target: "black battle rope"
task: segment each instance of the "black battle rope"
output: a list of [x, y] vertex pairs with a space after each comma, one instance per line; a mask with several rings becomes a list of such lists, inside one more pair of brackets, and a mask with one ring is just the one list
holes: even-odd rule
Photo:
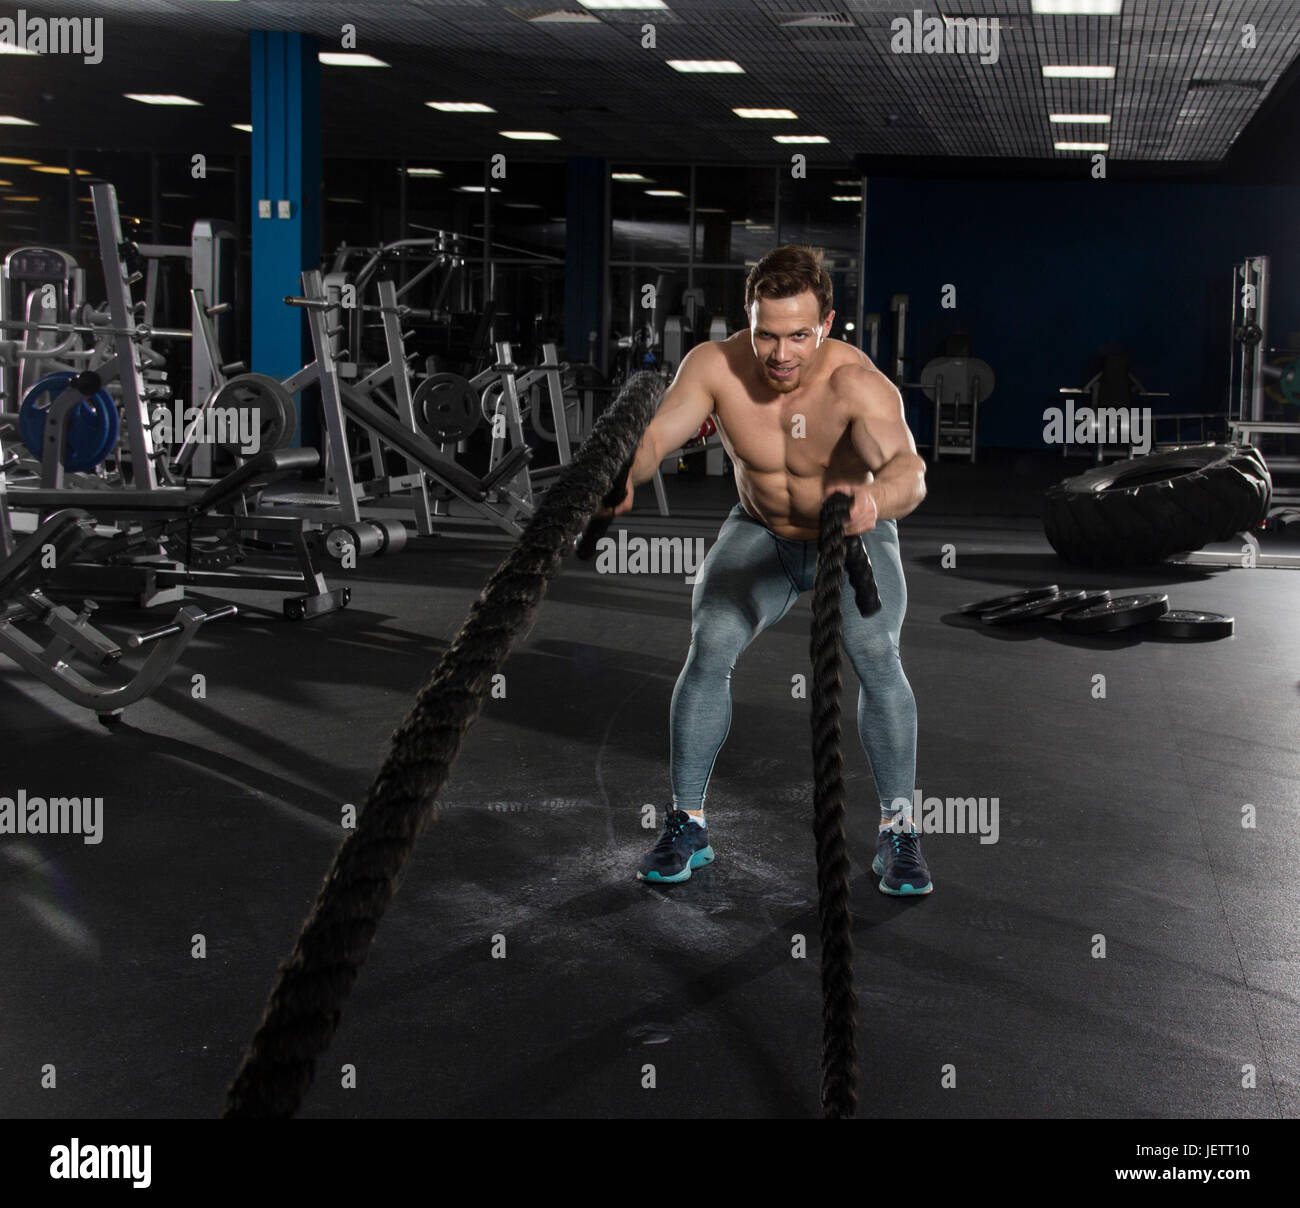
[[881, 608], [870, 560], [859, 538], [846, 538], [843, 531], [852, 503], [846, 494], [834, 494], [825, 501], [821, 510], [810, 649], [813, 673], [811, 726], [814, 770], [814, 817], [822, 962], [823, 1027], [822, 1118], [852, 1118], [857, 1108], [856, 1024], [857, 998], [853, 981], [852, 922], [849, 907], [849, 864], [844, 826], [845, 810], [840, 714], [841, 584], [847, 566], [858, 609], [867, 617]]
[[357, 826], [342, 843], [290, 957], [281, 965], [262, 1020], [227, 1095], [224, 1117], [292, 1117], [311, 1083], [317, 1059], [327, 1050], [338, 1024], [344, 1002], [464, 739], [516, 637], [527, 632], [547, 588], [584, 521], [595, 511], [620, 466], [632, 455], [659, 402], [664, 385], [656, 375], [641, 372], [630, 380], [546, 495], [511, 552], [486, 584], [461, 629], [420, 692], [411, 711], [393, 734], [389, 754], [367, 792]]

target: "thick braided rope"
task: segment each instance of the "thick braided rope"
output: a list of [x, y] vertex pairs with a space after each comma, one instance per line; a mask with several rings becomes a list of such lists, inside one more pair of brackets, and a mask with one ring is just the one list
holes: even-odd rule
[[511, 552], [489, 580], [461, 628], [392, 738], [389, 754], [367, 792], [357, 826], [342, 843], [290, 957], [281, 966], [261, 1022], [228, 1093], [224, 1117], [284, 1117], [293, 1115], [311, 1084], [317, 1059], [327, 1050], [339, 1022], [342, 1007], [452, 765], [514, 640], [528, 631], [547, 586], [580, 529], [606, 494], [619, 467], [632, 455], [657, 406], [664, 386], [654, 374], [642, 373], [634, 376], [600, 419], [570, 465], [549, 490]]
[[849, 902], [849, 865], [844, 827], [845, 803], [841, 746], [840, 695], [841, 586], [845, 571], [846, 545], [843, 529], [851, 507], [847, 495], [835, 494], [825, 502], [821, 511], [817, 569], [814, 587], [811, 656], [813, 668], [812, 727], [814, 774], [814, 819], [822, 958], [823, 1034], [822, 1118], [850, 1118], [857, 1107], [856, 1026], [857, 1000], [853, 982], [853, 948]]

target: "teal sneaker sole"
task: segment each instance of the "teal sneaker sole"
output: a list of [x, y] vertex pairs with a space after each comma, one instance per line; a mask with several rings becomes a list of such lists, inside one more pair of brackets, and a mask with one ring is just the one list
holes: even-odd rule
[[[880, 891], [891, 896], [920, 896], [931, 893], [933, 889], [933, 881], [920, 889], [913, 887], [910, 882], [905, 882], [897, 889], [888, 888], [882, 879], [879, 885]], [[884, 877], [884, 868], [882, 858], [878, 856], [873, 860], [872, 871], [878, 876]]]
[[680, 873], [669, 876], [664, 876], [655, 871], [645, 874], [638, 871], [636, 875], [638, 879], [654, 883], [679, 883], [689, 879], [694, 869], [701, 868], [712, 862], [716, 856], [711, 845], [703, 848], [693, 854], [685, 867]]

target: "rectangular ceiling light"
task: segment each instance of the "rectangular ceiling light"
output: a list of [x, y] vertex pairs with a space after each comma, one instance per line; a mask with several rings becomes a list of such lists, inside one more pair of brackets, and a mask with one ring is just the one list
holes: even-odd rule
[[386, 67], [391, 66], [386, 62], [367, 54], [355, 52], [319, 52], [318, 61], [323, 65], [351, 67]]
[[35, 56], [38, 52], [24, 47], [20, 47], [5, 40], [5, 42], [0, 42], [0, 54], [9, 54]]
[[510, 131], [504, 130], [498, 132], [501, 136], [512, 140], [531, 141], [560, 141], [558, 136], [550, 132], [538, 131]]
[[743, 74], [745, 69], [733, 60], [667, 60], [667, 65], [678, 72], [689, 73]]
[[632, 172], [613, 172], [610, 178], [616, 181], [649, 183], [651, 179], [640, 173]]
[[826, 144], [830, 141], [827, 137], [818, 135], [775, 135], [773, 140], [783, 144]]
[[1054, 144], [1054, 148], [1059, 151], [1090, 151], [1105, 152], [1109, 150], [1109, 143], [1097, 143], [1066, 141], [1059, 141]]
[[[489, 191], [486, 187], [481, 185], [465, 185], [457, 187], [455, 191], [470, 194], [482, 194]], [[500, 188], [492, 187], [489, 192], [496, 194], [501, 192]]]
[[860, 203], [862, 199], [861, 195], [831, 195], [830, 201], [837, 202]]
[[1044, 65], [1042, 69], [1044, 78], [1087, 79], [1113, 79], [1115, 74], [1115, 68], [1111, 66], [1081, 66], [1059, 65]]
[[238, 123], [236, 124], [232, 124], [232, 128], [238, 131], [251, 134], [253, 132], [253, 128], [251, 124], [243, 123]]
[[732, 112], [739, 117], [747, 119], [797, 119], [798, 115], [793, 110], [776, 108], [769, 109], [759, 108], [733, 108]]
[[1105, 114], [1050, 114], [1049, 118], [1050, 122], [1060, 124], [1108, 124], [1111, 120], [1111, 115]]
[[141, 103], [166, 106], [199, 106], [203, 103], [186, 97], [167, 94], [123, 94], [127, 99], [131, 99]]
[[408, 167], [405, 174], [410, 177], [440, 177], [445, 174], [442, 170], [430, 167]]
[[644, 191], [647, 195], [657, 197], [673, 197], [684, 198], [687, 194], [678, 190], [668, 189], [648, 190]]
[[19, 126], [36, 126], [37, 123], [16, 116], [6, 115], [0, 115], [0, 125]]
[[[71, 175], [71, 171], [66, 167], [58, 166], [32, 165], [29, 170], [42, 174], [65, 176]], [[86, 177], [92, 175], [89, 169], [75, 169], [77, 177]]]
[[566, 10], [556, 10], [527, 18], [530, 23], [552, 23], [599, 24], [601, 20], [593, 14], [588, 12], [578, 12]]
[[39, 165], [40, 161], [23, 158], [0, 156], [0, 164], [27, 166], [32, 166]]
[[1120, 15], [1122, 11], [1122, 0], [1031, 0], [1031, 12], [1036, 15], [1060, 15], [1107, 16]]
[[429, 107], [441, 112], [456, 113], [496, 113], [495, 109], [482, 103], [472, 102], [431, 101], [424, 103]]

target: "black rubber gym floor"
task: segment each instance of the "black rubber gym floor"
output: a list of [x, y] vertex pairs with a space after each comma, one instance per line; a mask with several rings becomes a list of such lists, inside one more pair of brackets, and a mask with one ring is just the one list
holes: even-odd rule
[[[1043, 484], [1061, 476], [1061, 463], [991, 457], [986, 465], [931, 468], [929, 500], [900, 526], [910, 593], [902, 656], [920, 708], [919, 786], [927, 796], [998, 799], [998, 840], [942, 833], [923, 840], [937, 889], [923, 900], [886, 898], [870, 870], [877, 816], [868, 766], [851, 724], [844, 730], [859, 1019], [861, 1117], [1285, 1118], [1300, 1115], [1300, 877], [1297, 625], [1300, 575], [1274, 569], [1082, 574], [1055, 559], [1035, 518]], [[790, 699], [790, 676], [808, 671], [809, 595], [743, 656], [735, 672], [733, 729], [716, 767], [707, 811], [718, 860], [683, 885], [654, 888], [634, 880], [634, 864], [658, 833], [641, 827], [643, 805], [666, 805], [668, 704], [689, 640], [689, 585], [674, 575], [614, 577], [568, 563], [505, 669], [507, 691], [477, 721], [353, 991], [300, 1115], [312, 1117], [813, 1117], [819, 1114], [820, 1012], [808, 701]], [[349, 609], [301, 625], [280, 620], [264, 594], [239, 619], [205, 628], [174, 678], [111, 733], [6, 663], [0, 670], [0, 713], [9, 736], [0, 793], [103, 797], [103, 839], [8, 835], [0, 845], [0, 971], [6, 1024], [0, 1031], [0, 1114], [11, 1117], [214, 1117], [341, 837], [340, 808], [361, 800], [399, 722], [508, 543], [416, 541], [402, 555], [329, 576], [354, 586]], [[1065, 636], [1050, 622], [991, 630], [956, 614], [962, 602], [1042, 583], [1169, 592], [1173, 606], [1234, 614], [1236, 636], [1205, 644]], [[667, 481], [674, 518], [659, 520], [643, 487], [630, 532], [712, 538], [735, 495], [731, 480]], [[145, 615], [104, 611], [105, 628], [142, 629]], [[845, 719], [851, 719], [857, 684], [845, 663]], [[191, 698], [191, 673], [207, 676], [207, 699]], [[44, 1066], [57, 1070], [57, 1093], [41, 1089]], [[795, 935], [808, 937], [807, 959], [791, 956]], [[356, 1066], [356, 1089], [341, 1087], [343, 1065]]]

